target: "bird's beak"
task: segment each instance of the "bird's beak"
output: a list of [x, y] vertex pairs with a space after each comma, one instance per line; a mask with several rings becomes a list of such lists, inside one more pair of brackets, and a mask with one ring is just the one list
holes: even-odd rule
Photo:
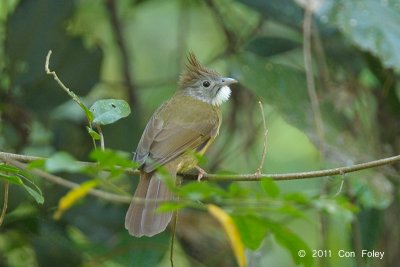
[[228, 86], [234, 83], [238, 83], [236, 82], [238, 81], [232, 78], [222, 78], [221, 83], [221, 85], [226, 86]]

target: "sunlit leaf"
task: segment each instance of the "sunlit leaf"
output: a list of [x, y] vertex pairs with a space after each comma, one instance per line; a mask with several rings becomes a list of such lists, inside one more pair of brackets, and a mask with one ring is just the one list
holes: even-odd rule
[[269, 196], [274, 198], [280, 195], [280, 191], [279, 187], [276, 182], [271, 179], [262, 179], [260, 182], [263, 189]]
[[254, 250], [258, 248], [265, 237], [268, 231], [268, 227], [266, 225], [263, 220], [253, 215], [239, 216], [232, 216], [239, 231], [242, 239], [245, 246], [249, 248]]
[[110, 124], [116, 121], [129, 115], [130, 113], [130, 109], [129, 105], [126, 101], [122, 100], [112, 99], [106, 99], [102, 100], [98, 100], [91, 106], [90, 110], [94, 116], [93, 123], [103, 125]]
[[39, 187], [35, 184], [31, 177], [29, 177], [29, 174], [21, 171], [21, 173], [17, 174], [20, 179], [22, 182], [21, 186], [33, 197], [38, 204], [43, 204], [44, 202], [44, 200], [42, 192]]
[[242, 242], [240, 234], [233, 220], [228, 213], [227, 213], [222, 209], [210, 203], [207, 207], [210, 214], [220, 222], [228, 236], [233, 250], [239, 266], [242, 267], [246, 266], [246, 260], [245, 255], [244, 246]]
[[172, 202], [168, 203], [162, 203], [157, 209], [157, 211], [161, 212], [165, 212], [176, 211], [180, 209], [185, 207], [186, 205], [183, 203], [177, 203]]
[[228, 192], [231, 197], [247, 197], [249, 194], [249, 189], [247, 188], [245, 188], [239, 185], [239, 183], [231, 183], [228, 188]]
[[[308, 267], [312, 266], [313, 260], [310, 247], [296, 234], [282, 224], [280, 223], [266, 222], [268, 226], [272, 231], [278, 243], [287, 249], [288, 249], [293, 259], [296, 264], [303, 264], [303, 266]], [[300, 258], [299, 254], [300, 249], [305, 251], [305, 256]]]
[[16, 175], [8, 175], [0, 172], [0, 178], [5, 180], [11, 183], [18, 185], [22, 185], [23, 183], [21, 179]]
[[9, 165], [2, 163], [0, 163], [0, 171], [6, 172], [9, 173], [19, 173], [22, 171], [19, 168]]
[[275, 20], [293, 27], [299, 28], [302, 22], [303, 15], [303, 11], [299, 6], [295, 4], [295, 1], [287, 0], [272, 1], [258, 0], [240, 0], [240, 2], [253, 8], [262, 14], [266, 17], [271, 20]]
[[38, 187], [34, 187], [36, 188], [34, 189], [30, 187], [25, 184], [22, 184], [22, 185], [27, 192], [33, 197], [38, 204], [42, 204], [44, 203], [44, 199], [42, 193]]
[[90, 189], [94, 188], [98, 184], [98, 180], [90, 180], [83, 183], [78, 187], [71, 190], [59, 200], [58, 207], [56, 211], [53, 216], [53, 218], [57, 220], [61, 218], [62, 214], [66, 212], [69, 209], [78, 201], [86, 196]]
[[192, 200], [201, 200], [213, 198], [219, 198], [227, 195], [226, 191], [225, 191], [220, 187], [217, 185], [213, 183], [207, 182], [191, 182], [187, 184], [186, 184], [179, 188], [178, 189], [178, 194], [181, 196], [188, 198]]
[[386, 67], [393, 68], [400, 72], [400, 26], [400, 7], [396, 1], [387, 1], [365, 0], [361, 1], [355, 0], [330, 0], [325, 2], [323, 7], [318, 13], [322, 21], [338, 27], [340, 31], [344, 33], [348, 39], [361, 48], [372, 53], [381, 59]]
[[90, 127], [86, 127], [87, 130], [90, 136], [95, 140], [100, 140], [100, 135], [95, 131], [91, 128]]
[[30, 169], [38, 168], [39, 169], [45, 169], [46, 159], [36, 159], [38, 160], [34, 160], [28, 163], [27, 167]]
[[95, 149], [97, 150], [93, 150], [90, 154], [91, 159], [96, 161], [100, 166], [105, 167], [117, 167], [115, 166], [126, 167], [135, 168], [137, 167], [137, 163], [135, 163], [132, 159], [132, 155], [128, 153], [122, 151], [112, 150], [107, 149], [103, 150]]
[[350, 202], [340, 197], [339, 198], [329, 199], [327, 199], [321, 198], [313, 201], [313, 207], [314, 205], [317, 209], [332, 215], [336, 217], [334, 218], [340, 219], [340, 221], [350, 223], [354, 218], [354, 214], [357, 210]]
[[309, 196], [303, 193], [299, 193], [301, 192], [297, 193], [291, 193], [284, 195], [284, 199], [288, 201], [292, 201], [297, 203], [299, 204], [303, 204], [305, 205], [310, 204], [311, 200]]
[[46, 170], [50, 172], [61, 172], [63, 171], [72, 173], [81, 171], [84, 167], [83, 165], [78, 163], [76, 159], [69, 154], [65, 152], [58, 152], [46, 160], [45, 165]]

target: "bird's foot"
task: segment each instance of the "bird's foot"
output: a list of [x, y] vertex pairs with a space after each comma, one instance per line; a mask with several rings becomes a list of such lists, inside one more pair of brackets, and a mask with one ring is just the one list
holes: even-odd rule
[[197, 181], [200, 182], [203, 177], [203, 176], [207, 174], [207, 172], [200, 167], [198, 166], [194, 167], [197, 169], [199, 173], [198, 174]]

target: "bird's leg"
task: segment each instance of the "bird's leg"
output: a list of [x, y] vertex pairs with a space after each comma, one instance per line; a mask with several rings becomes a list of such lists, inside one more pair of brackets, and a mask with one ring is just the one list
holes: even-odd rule
[[200, 182], [204, 175], [208, 173], [200, 167], [198, 166], [194, 167], [197, 169], [199, 173], [198, 174], [197, 181]]

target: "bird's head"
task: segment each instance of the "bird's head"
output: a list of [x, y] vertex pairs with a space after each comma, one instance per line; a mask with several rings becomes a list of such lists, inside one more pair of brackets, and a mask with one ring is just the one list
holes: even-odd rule
[[219, 106], [224, 102], [228, 100], [231, 94], [231, 90], [228, 86], [237, 82], [235, 79], [223, 77], [218, 73], [216, 71], [210, 70], [201, 65], [193, 53], [189, 53], [187, 59], [186, 69], [182, 73], [180, 77], [179, 84], [180, 89], [185, 94], [199, 100], [210, 104], [215, 106]]

